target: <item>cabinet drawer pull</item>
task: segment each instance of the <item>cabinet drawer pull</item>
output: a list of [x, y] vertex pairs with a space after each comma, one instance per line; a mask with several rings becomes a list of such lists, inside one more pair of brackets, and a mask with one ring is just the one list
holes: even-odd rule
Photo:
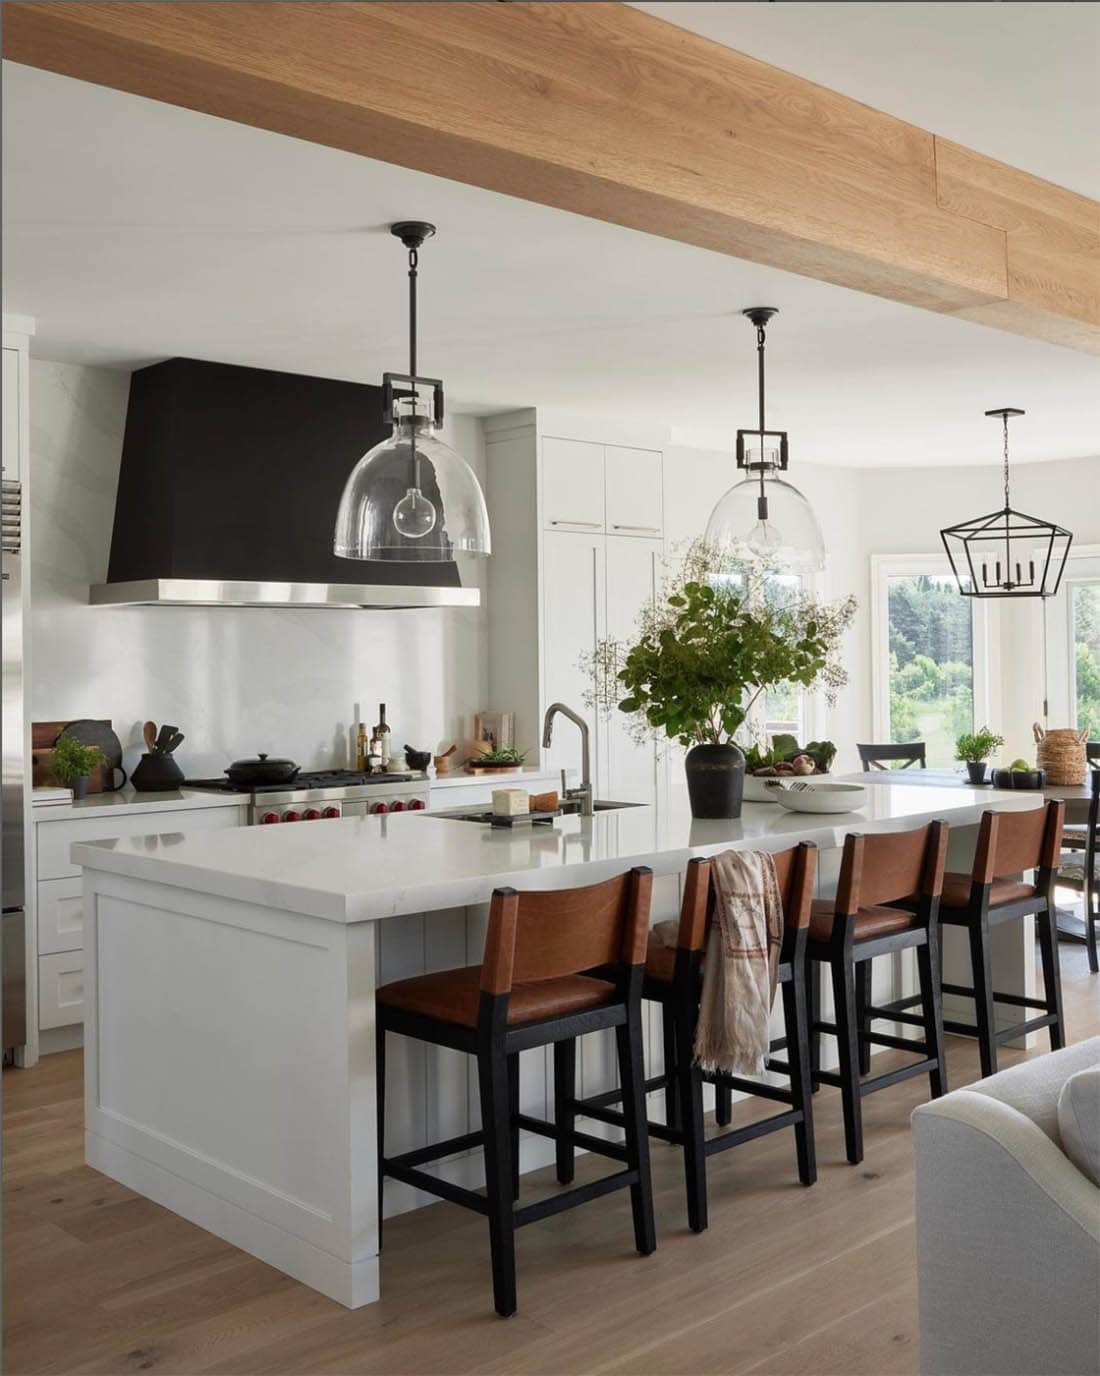
[[647, 533], [650, 534], [659, 534], [659, 528], [651, 526], [639, 525], [630, 525], [613, 523], [612, 529], [622, 531]]
[[587, 521], [565, 520], [550, 520], [550, 526], [559, 526], [563, 525], [568, 526], [582, 527], [592, 529], [603, 529], [602, 523]]

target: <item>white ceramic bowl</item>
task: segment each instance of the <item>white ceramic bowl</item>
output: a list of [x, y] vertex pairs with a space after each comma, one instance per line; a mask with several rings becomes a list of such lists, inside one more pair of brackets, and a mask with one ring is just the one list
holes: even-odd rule
[[843, 782], [817, 783], [798, 781], [777, 793], [776, 800], [780, 805], [792, 811], [811, 813], [844, 813], [856, 810], [864, 806], [867, 799], [867, 791], [864, 785]]
[[776, 796], [785, 789], [789, 780], [781, 777], [771, 776], [759, 777], [747, 774], [744, 781], [743, 800], [751, 802], [774, 803], [778, 800]]

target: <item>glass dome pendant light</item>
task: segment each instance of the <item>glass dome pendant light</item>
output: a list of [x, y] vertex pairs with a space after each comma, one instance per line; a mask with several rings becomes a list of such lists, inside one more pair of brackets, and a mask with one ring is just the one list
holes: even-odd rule
[[787, 431], [768, 431], [765, 420], [765, 356], [767, 323], [778, 313], [777, 308], [759, 307], [742, 311], [756, 328], [758, 367], [758, 425], [752, 430], [737, 430], [736, 464], [747, 476], [723, 495], [710, 515], [703, 540], [733, 565], [746, 565], [764, 572], [810, 573], [824, 569], [825, 551], [820, 528], [809, 502], [797, 488], [777, 475], [788, 470], [789, 456]]
[[1026, 414], [1019, 408], [1004, 407], [986, 411], [985, 415], [1002, 420], [1004, 505], [1000, 510], [941, 530], [941, 538], [961, 594], [973, 597], [1049, 597], [1057, 594], [1073, 537], [1069, 530], [1010, 508], [1008, 419]]
[[[383, 374], [383, 420], [394, 427], [391, 435], [360, 458], [345, 484], [337, 516], [334, 540], [335, 554], [348, 559], [448, 563], [459, 555], [488, 556], [491, 551], [489, 523], [484, 496], [473, 469], [437, 433], [444, 420], [443, 381], [418, 375], [417, 344], [418, 249], [436, 232], [430, 223], [410, 221], [394, 223], [389, 230], [408, 250], [409, 306], [409, 372]], [[422, 404], [420, 388], [430, 389], [431, 405]]]

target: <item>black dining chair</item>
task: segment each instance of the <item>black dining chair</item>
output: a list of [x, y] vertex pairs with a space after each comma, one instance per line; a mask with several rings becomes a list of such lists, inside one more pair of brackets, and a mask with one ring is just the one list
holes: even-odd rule
[[882, 770], [896, 767], [903, 768], [917, 767], [923, 770], [926, 766], [926, 747], [923, 741], [880, 744], [857, 744], [863, 772]]
[[1091, 797], [1087, 822], [1082, 826], [1068, 826], [1064, 829], [1060, 867], [1056, 883], [1061, 886], [1081, 892], [1089, 966], [1093, 974], [1100, 972], [1096, 926], [1100, 921], [1100, 742], [1097, 747], [1097, 764], [1090, 769]]

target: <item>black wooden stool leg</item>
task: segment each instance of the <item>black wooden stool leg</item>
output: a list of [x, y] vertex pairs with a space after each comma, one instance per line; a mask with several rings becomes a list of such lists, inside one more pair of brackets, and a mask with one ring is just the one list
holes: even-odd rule
[[517, 1118], [520, 1108], [519, 1086], [520, 1082], [520, 1059], [519, 1052], [508, 1056], [509, 1114], [513, 1199], [518, 1200], [520, 1191], [519, 1170], [520, 1134]]
[[629, 1169], [638, 1172], [638, 1182], [630, 1187], [636, 1246], [639, 1253], [649, 1256], [656, 1248], [655, 1224], [649, 1154], [649, 1142], [644, 1081], [645, 1076], [640, 1011], [636, 1009], [629, 1014], [627, 1024], [616, 1026], [616, 1037], [620, 1078], [623, 1093], [622, 1104]]
[[816, 1094], [821, 1086], [816, 1077], [821, 1067], [821, 1035], [815, 1025], [820, 1019], [820, 1008], [818, 963], [807, 957], [804, 963], [804, 978], [805, 982], [812, 1092]]
[[918, 946], [916, 951], [925, 1043], [928, 1049], [927, 1056], [936, 1060], [936, 1066], [929, 1073], [931, 1098], [939, 1098], [948, 1090], [944, 1042], [941, 987], [938, 976], [939, 964], [939, 928], [934, 922], [929, 926], [927, 944]]
[[855, 968], [856, 992], [856, 1001], [859, 1047], [859, 1069], [862, 1076], [870, 1073], [871, 1045], [867, 1038], [871, 1025], [866, 1011], [871, 1002], [871, 960], [858, 963]]
[[704, 1144], [703, 1083], [698, 1069], [692, 1064], [694, 1035], [688, 1019], [678, 1019], [677, 1024], [678, 1051], [676, 1072], [679, 1083], [679, 1100], [682, 1123], [686, 1197], [689, 1226], [695, 1232], [704, 1231], [708, 1225], [706, 1162]]
[[968, 931], [973, 977], [976, 1029], [980, 1055], [982, 1078], [986, 1078], [997, 1071], [997, 1052], [994, 1040], [995, 1020], [991, 968], [990, 929], [987, 919], [979, 919], [968, 923]]
[[1052, 1051], [1060, 1049], [1065, 1045], [1064, 1015], [1055, 910], [1051, 901], [1046, 912], [1036, 915], [1044, 984], [1044, 996], [1048, 1011], [1056, 1016], [1056, 1021], [1049, 1025], [1050, 1045]]
[[795, 1126], [796, 1149], [800, 1182], [808, 1186], [814, 1183], [817, 1176], [814, 1133], [805, 976], [805, 967], [798, 961], [791, 979], [782, 985], [788, 1063], [793, 1104], [803, 1112], [803, 1121]]
[[679, 1077], [677, 1071], [677, 1035], [675, 1014], [671, 1003], [666, 1002], [661, 1006], [662, 1020], [663, 1046], [665, 1085], [665, 1122], [668, 1127], [678, 1131], [681, 1127], [681, 1102]]
[[379, 1251], [382, 1245], [383, 1223], [385, 1140], [385, 1067], [386, 1033], [384, 1024], [379, 1016], [376, 1020], [375, 1050], [376, 1060], [375, 1074], [376, 1078], [377, 1159], [377, 1172], [378, 1206], [377, 1210]]
[[732, 1118], [732, 1089], [719, 1081], [715, 1087], [715, 1120], [718, 1125], [724, 1127], [730, 1125]]
[[516, 1288], [510, 1111], [511, 1098], [506, 1054], [501, 1047], [488, 1046], [478, 1052], [478, 1064], [481, 1110], [484, 1138], [487, 1208], [490, 1231], [494, 1301], [497, 1313], [504, 1318], [514, 1313], [517, 1305]]
[[567, 1184], [573, 1181], [575, 1169], [575, 1153], [572, 1139], [575, 1123], [574, 1101], [576, 1092], [575, 1078], [576, 1040], [571, 1038], [553, 1043], [556, 1143], [556, 1175], [559, 1183]]
[[856, 1009], [854, 964], [849, 960], [842, 958], [830, 962], [835, 1006], [836, 1036], [838, 1046], [847, 1158], [851, 1164], [858, 1164], [863, 1158], [861, 1099], [858, 1065], [858, 1030]]
[[1090, 971], [1094, 974], [1100, 973], [1100, 959], [1098, 959], [1098, 948], [1096, 928], [1098, 917], [1091, 887], [1086, 883], [1083, 894], [1083, 911], [1085, 919], [1088, 960]]

